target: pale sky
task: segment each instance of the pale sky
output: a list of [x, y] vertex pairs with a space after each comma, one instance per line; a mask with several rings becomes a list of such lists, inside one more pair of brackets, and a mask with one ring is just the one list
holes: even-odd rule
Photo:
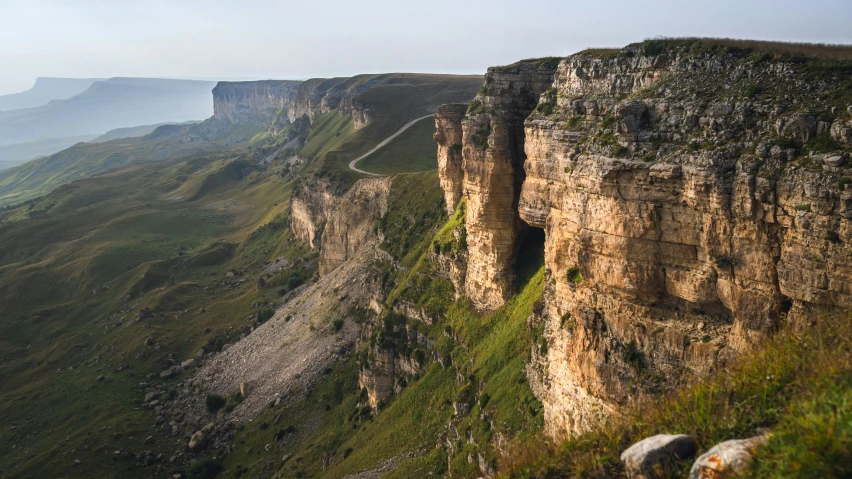
[[522, 0], [435, 0], [414, 2], [373, 0], [224, 1], [218, 0], [0, 0], [0, 94], [26, 90], [38, 76], [97, 77], [130, 76], [190, 78], [297, 78], [343, 76], [361, 73], [405, 71], [413, 72], [482, 73], [488, 66], [510, 63], [523, 58], [570, 54], [588, 47], [619, 46], [657, 36], [709, 36], [852, 44], [852, 0], [655, 0]]

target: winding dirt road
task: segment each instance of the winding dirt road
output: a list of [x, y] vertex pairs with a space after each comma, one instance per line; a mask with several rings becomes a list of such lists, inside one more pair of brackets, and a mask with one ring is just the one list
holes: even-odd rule
[[362, 174], [374, 176], [385, 176], [379, 174], [368, 172], [360, 169], [356, 167], [357, 162], [358, 162], [374, 153], [378, 150], [386, 145], [395, 138], [419, 121], [424, 119], [433, 117], [433, 113], [413, 120], [407, 123], [401, 128], [393, 134], [382, 141], [376, 146], [366, 153], [353, 160], [349, 164], [349, 168], [352, 170]]

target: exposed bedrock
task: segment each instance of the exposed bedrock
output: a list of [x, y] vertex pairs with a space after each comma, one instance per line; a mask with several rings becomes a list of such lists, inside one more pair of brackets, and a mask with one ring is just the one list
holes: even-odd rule
[[[849, 154], [852, 129], [849, 110], [828, 104], [836, 78], [804, 79], [795, 65], [708, 54], [643, 56], [640, 51], [625, 50], [622, 55], [583, 53], [562, 60], [550, 86], [523, 87], [508, 74], [489, 72], [488, 95], [478, 95], [463, 121], [464, 189], [469, 250], [466, 293], [480, 305], [499, 307], [510, 290], [518, 233], [526, 225], [544, 229], [547, 283], [541, 317], [548, 346], [543, 355], [536, 349], [529, 369], [531, 384], [544, 405], [546, 431], [556, 437], [579, 433], [619, 410], [630, 398], [664, 391], [690, 373], [704, 374], [771, 333], [784, 320], [803, 326], [825, 314], [852, 308], [852, 240]], [[541, 93], [536, 110], [526, 119], [523, 134], [514, 129], [516, 116], [497, 116], [496, 98], [503, 105], [525, 105], [514, 113], [531, 112], [524, 90]], [[796, 106], [785, 103], [795, 94]]]
[[536, 106], [538, 97], [552, 84], [556, 63], [531, 61], [487, 70], [485, 84], [471, 104], [462, 123], [463, 193], [467, 199], [466, 224], [469, 259], [466, 277], [466, 293], [479, 308], [490, 309], [500, 306], [511, 294], [513, 279], [513, 260], [517, 251], [519, 235], [525, 226], [518, 215], [518, 200], [524, 176], [524, 120]]
[[214, 108], [214, 118], [234, 122], [242, 121], [253, 116], [272, 116], [280, 109], [288, 107], [295, 97], [302, 82], [294, 81], [266, 80], [266, 81], [234, 82], [219, 82], [213, 90]]
[[462, 197], [464, 176], [463, 169], [462, 144], [462, 121], [468, 108], [468, 104], [447, 104], [439, 107], [434, 115], [436, 126], [434, 138], [438, 146], [437, 160], [440, 184], [444, 192], [448, 216], [452, 215]]
[[360, 179], [342, 196], [335, 196], [324, 181], [314, 181], [309, 185], [304, 185], [291, 200], [291, 229], [295, 237], [307, 243], [313, 249], [320, 251], [319, 271], [321, 276], [325, 276], [347, 260], [355, 256], [360, 248], [376, 237], [374, 222], [387, 214], [387, 201], [392, 181], [391, 177]]

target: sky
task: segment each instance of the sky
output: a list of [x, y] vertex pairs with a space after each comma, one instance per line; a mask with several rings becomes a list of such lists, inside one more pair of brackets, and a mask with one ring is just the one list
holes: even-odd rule
[[92, 78], [123, 76], [222, 79], [309, 78], [398, 71], [482, 74], [488, 66], [511, 63], [522, 58], [568, 55], [588, 47], [616, 47], [658, 36], [705, 36], [852, 44], [852, 0], [655, 0], [488, 0], [381, 1], [377, 0], [250, 0], [232, 1], [210, 0], [0, 0], [0, 95], [28, 89], [38, 76]]

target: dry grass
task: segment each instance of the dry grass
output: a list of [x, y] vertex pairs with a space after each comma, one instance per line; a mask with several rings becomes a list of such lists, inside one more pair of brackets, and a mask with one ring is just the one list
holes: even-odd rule
[[[518, 445], [502, 458], [500, 470], [507, 477], [542, 478], [587, 477], [624, 477], [625, 473], [619, 458], [620, 453], [631, 444], [648, 436], [661, 433], [683, 433], [695, 435], [701, 452], [724, 440], [752, 436], [765, 427], [775, 432], [765, 453], [759, 456], [755, 466], [761, 477], [784, 477], [793, 468], [808, 477], [834, 477], [852, 472], [848, 456], [842, 452], [851, 440], [848, 426], [852, 418], [852, 327], [848, 317], [822, 319], [803, 333], [785, 329], [764, 345], [708, 379], [695, 378], [691, 386], [663, 400], [648, 401], [634, 406], [622, 417], [601, 428], [560, 444], [545, 442]], [[684, 477], [692, 461], [684, 461], [660, 472], [660, 477]]]
[[668, 38], [648, 39], [642, 42], [629, 45], [629, 47], [638, 47], [648, 49], [661, 48], [668, 49], [673, 47], [688, 48], [693, 51], [702, 51], [722, 48], [733, 53], [768, 53], [780, 59], [792, 59], [805, 57], [840, 60], [852, 60], [852, 45], [768, 41], [725, 38], [682, 37], [680, 38]]

